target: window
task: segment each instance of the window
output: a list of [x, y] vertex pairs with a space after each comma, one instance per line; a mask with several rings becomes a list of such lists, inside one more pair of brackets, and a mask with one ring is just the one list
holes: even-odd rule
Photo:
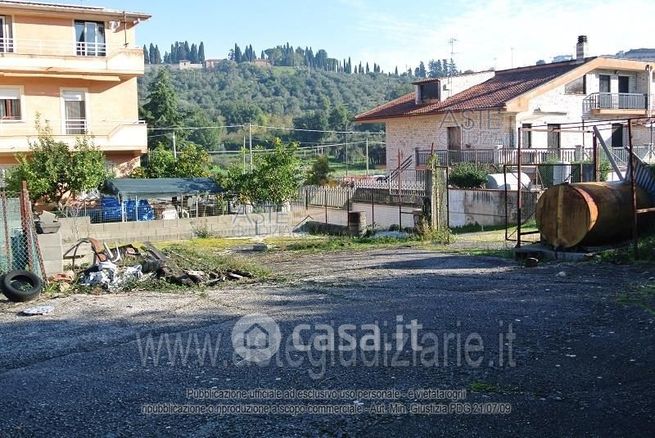
[[527, 123], [523, 123], [522, 125], [521, 138], [521, 147], [524, 148], [531, 148], [532, 146], [532, 134], [531, 127], [532, 129], [532, 124]]
[[68, 90], [62, 92], [62, 96], [64, 108], [64, 121], [65, 133], [68, 135], [76, 135], [85, 134], [87, 131], [85, 91], [78, 91]]
[[548, 124], [547, 127], [548, 132], [547, 133], [547, 147], [554, 149], [559, 149], [561, 145], [561, 134], [560, 130], [561, 128], [560, 124]]
[[439, 100], [440, 96], [440, 82], [436, 81], [438, 82], [434, 82], [426, 83], [421, 85], [421, 98], [423, 102], [437, 100]]
[[611, 91], [611, 77], [608, 75], [599, 75], [599, 92], [602, 93], [610, 93]]
[[104, 23], [87, 21], [75, 21], [76, 45], [76, 54], [82, 56], [106, 56], [105, 26]]
[[9, 52], [13, 52], [13, 40], [11, 30], [11, 23], [9, 17], [5, 16], [0, 16], [0, 52], [3, 53]]
[[585, 75], [565, 85], [565, 93], [567, 94], [586, 95], [586, 75]]
[[460, 127], [447, 127], [447, 132], [448, 150], [461, 150], [462, 140], [462, 132]]
[[0, 88], [0, 120], [21, 120], [21, 113], [20, 90], [16, 88]]

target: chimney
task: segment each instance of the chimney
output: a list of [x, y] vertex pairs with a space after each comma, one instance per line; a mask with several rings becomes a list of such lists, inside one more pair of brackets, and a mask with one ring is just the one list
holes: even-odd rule
[[585, 35], [582, 35], [578, 36], [578, 41], [576, 47], [576, 60], [582, 60], [588, 56], [588, 43], [587, 36]]

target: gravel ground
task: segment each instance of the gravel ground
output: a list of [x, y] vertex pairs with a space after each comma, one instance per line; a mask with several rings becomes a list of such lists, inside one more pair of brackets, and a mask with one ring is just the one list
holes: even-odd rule
[[[138, 293], [97, 296], [78, 295], [36, 303], [55, 305], [53, 314], [33, 317], [18, 316], [21, 310], [35, 304], [14, 304], [0, 300], [0, 436], [357, 436], [361, 435], [448, 436], [577, 436], [652, 435], [655, 430], [655, 350], [653, 346], [654, 316], [641, 308], [621, 306], [616, 297], [655, 275], [653, 267], [590, 264], [547, 264], [527, 270], [506, 259], [444, 254], [411, 248], [309, 255], [286, 252], [253, 255], [287, 278], [282, 284], [233, 285], [203, 294]], [[324, 367], [319, 350], [282, 354], [295, 326], [309, 324], [304, 333], [326, 333], [319, 323], [338, 329], [341, 324], [354, 324], [358, 342], [371, 330], [361, 324], [378, 324], [385, 344], [394, 337], [400, 315], [405, 325], [416, 319], [421, 334], [432, 333], [437, 339], [439, 362], [427, 366], [421, 353], [412, 353], [409, 341], [401, 353], [359, 357], [355, 363], [342, 363], [351, 355], [329, 355]], [[235, 354], [230, 337], [238, 318], [254, 313], [266, 314], [278, 323], [284, 346], [270, 362], [253, 366]], [[357, 414], [243, 414], [143, 415], [144, 404], [219, 404], [294, 405], [342, 405], [359, 410]], [[240, 400], [215, 391], [213, 401], [186, 397], [188, 389], [276, 389], [286, 400]], [[392, 389], [398, 391], [385, 400], [371, 400], [380, 394], [348, 391], [328, 400], [302, 400], [290, 391], [309, 389]], [[482, 359], [476, 366], [457, 352], [470, 334], [479, 334], [485, 349], [470, 356]], [[428, 388], [467, 390], [461, 405], [416, 391]], [[180, 348], [195, 340], [187, 363], [167, 355], [176, 338]], [[200, 362], [196, 354], [206, 350], [206, 339], [215, 347], [215, 359]], [[163, 346], [159, 354], [142, 353], [149, 339]], [[431, 404], [433, 413], [402, 412]], [[453, 333], [446, 347], [443, 337]], [[447, 414], [435, 414], [445, 405]]]

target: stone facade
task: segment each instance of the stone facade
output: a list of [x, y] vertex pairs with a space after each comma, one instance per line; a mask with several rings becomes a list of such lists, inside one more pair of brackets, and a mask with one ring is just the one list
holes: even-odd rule
[[[610, 93], [619, 93], [619, 76], [629, 77], [629, 92], [643, 95], [655, 92], [655, 81], [648, 87], [648, 81], [653, 79], [644, 71], [622, 71], [597, 68], [576, 79], [579, 87], [571, 86], [574, 81], [560, 84], [541, 93], [537, 92], [525, 98], [527, 103], [520, 112], [496, 110], [462, 111], [442, 114], [389, 118], [383, 121], [386, 125], [387, 163], [388, 172], [395, 169], [399, 163], [413, 155], [417, 149], [426, 150], [448, 150], [448, 128], [459, 128], [461, 135], [461, 151], [471, 151], [483, 149], [517, 148], [518, 127], [530, 127], [534, 130], [522, 136], [523, 147], [542, 148], [554, 147], [556, 136], [546, 130], [548, 125], [559, 125], [563, 128], [559, 136], [559, 148], [592, 147], [593, 135], [589, 127], [584, 134], [578, 126], [584, 121], [590, 124], [607, 121], [599, 126], [603, 138], [607, 145], [612, 145], [612, 133], [617, 123], [623, 125], [623, 137], [621, 143], [612, 146], [628, 146], [627, 118], [646, 116], [646, 110], [636, 111], [611, 110], [600, 113], [591, 111], [584, 104], [586, 98], [593, 93], [599, 93], [600, 75], [610, 76]], [[653, 143], [652, 129], [642, 124], [633, 124], [632, 140], [635, 147]], [[566, 129], [567, 125], [577, 125], [575, 129]], [[649, 103], [654, 110], [653, 98]]]

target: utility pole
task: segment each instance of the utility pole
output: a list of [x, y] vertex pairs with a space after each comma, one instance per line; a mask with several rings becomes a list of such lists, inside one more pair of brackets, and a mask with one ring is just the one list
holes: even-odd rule
[[176, 133], [177, 132], [173, 131], [172, 136], [172, 142], [174, 158], [177, 159], [176, 139]]
[[246, 152], [245, 154], [246, 146], [246, 137], [244, 134], [243, 138], [242, 157], [243, 161], [242, 170], [242, 174], [245, 174], [246, 172]]
[[348, 176], [348, 136], [349, 135], [345, 134], [345, 176]]
[[369, 140], [368, 135], [367, 133], [366, 140], [365, 148], [366, 156], [366, 176], [370, 175], [369, 174]]
[[252, 125], [250, 121], [249, 123], [249, 142], [250, 162], [250, 169], [251, 173], [253, 169], [253, 158], [252, 139]]

